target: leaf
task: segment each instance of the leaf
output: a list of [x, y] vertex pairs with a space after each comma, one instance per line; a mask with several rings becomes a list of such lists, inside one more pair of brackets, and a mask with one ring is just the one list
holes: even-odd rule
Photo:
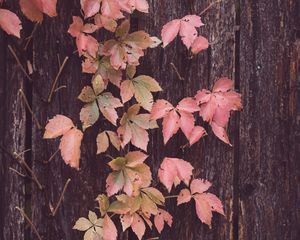
[[148, 188], [143, 188], [141, 191], [147, 195], [155, 204], [159, 205], [163, 205], [165, 202], [165, 198], [161, 192], [155, 188], [151, 187], [146, 187]]
[[209, 46], [208, 40], [204, 37], [200, 36], [198, 36], [194, 41], [191, 46], [191, 52], [196, 55], [197, 54], [204, 50], [208, 48]]
[[124, 15], [122, 14], [120, 5], [119, 5], [117, 0], [102, 0], [102, 2], [101, 11], [102, 15], [113, 18], [114, 19], [119, 19], [124, 17]]
[[158, 209], [158, 213], [154, 218], [154, 222], [155, 226], [159, 233], [161, 233], [164, 227], [165, 223], [166, 222], [171, 228], [173, 221], [173, 217], [166, 211], [162, 209]]
[[198, 217], [202, 222], [206, 224], [211, 228], [211, 224], [212, 214], [211, 207], [203, 194], [198, 194], [194, 196], [194, 197], [196, 204], [196, 212]]
[[200, 126], [195, 126], [192, 131], [189, 138], [189, 143], [191, 147], [194, 143], [195, 143], [205, 135], [207, 134], [204, 128]]
[[98, 134], [97, 139], [96, 137], [97, 147], [97, 154], [103, 153], [104, 151], [105, 153], [109, 146], [109, 140], [107, 135], [105, 131], [103, 132]]
[[109, 216], [106, 214], [103, 220], [103, 240], [113, 240], [117, 239], [117, 230], [115, 225]]
[[148, 0], [129, 0], [130, 4], [132, 8], [132, 10], [136, 10], [135, 9], [139, 11], [144, 13], [148, 13], [149, 11], [149, 5], [147, 1]]
[[124, 20], [119, 27], [117, 27], [115, 35], [116, 39], [109, 40], [104, 43], [103, 50], [103, 54], [110, 57], [110, 62], [112, 67], [117, 70], [121, 69], [125, 69], [127, 64], [137, 66], [135, 65], [139, 65], [139, 58], [144, 55], [143, 50], [149, 48], [152, 43], [150, 36], [146, 32], [142, 31], [138, 31], [133, 33], [128, 33], [130, 27], [129, 20]]
[[90, 17], [96, 14], [100, 11], [100, 2], [102, 1], [98, 0], [81, 0], [81, 7], [84, 12], [86, 18]]
[[99, 28], [103, 28], [102, 27], [111, 32], [115, 32], [117, 27], [117, 23], [114, 19], [100, 14], [96, 14], [94, 18], [95, 20], [95, 26], [96, 24]]
[[192, 170], [194, 169], [190, 163], [184, 160], [176, 158], [171, 158], [165, 157], [158, 171], [158, 176], [160, 180], [160, 182], [164, 184], [168, 191], [170, 192], [173, 185], [176, 187], [182, 180], [187, 186], [192, 175]]
[[75, 127], [71, 119], [63, 115], [57, 115], [50, 119], [49, 121], [45, 128], [46, 131], [45, 132], [43, 138], [45, 139], [49, 139], [58, 137], [64, 134], [70, 130], [71, 129]]
[[[183, 131], [187, 139], [190, 139], [193, 130], [195, 126], [195, 121], [193, 113], [200, 110], [195, 99], [187, 97], [183, 99], [179, 102], [175, 109], [168, 101], [160, 99], [156, 101], [153, 105], [151, 112], [151, 119], [156, 119], [163, 118], [163, 127], [164, 145], [168, 142], [170, 138], [178, 132], [179, 128]], [[194, 139], [199, 136], [193, 136]]]
[[8, 10], [4, 9], [0, 9], [0, 28], [2, 28], [7, 34], [16, 36], [16, 37], [20, 38], [20, 32], [22, 28], [21, 22], [17, 15], [14, 13]]
[[80, 150], [81, 142], [83, 137], [83, 133], [79, 130], [75, 128], [73, 128], [64, 134], [61, 140], [59, 148], [61, 150], [61, 154], [63, 159], [67, 165], [69, 165], [74, 168], [79, 169], [80, 154]]
[[150, 114], [138, 114], [141, 105], [135, 104], [128, 109], [127, 113], [124, 113], [122, 117], [120, 122], [120, 126], [117, 131], [120, 139], [122, 148], [123, 148], [131, 141], [133, 145], [137, 147], [146, 151], [149, 140], [149, 138], [148, 134], [146, 130], [149, 129], [157, 128], [157, 126], [156, 121], [150, 120]]
[[141, 152], [136, 151], [134, 152], [130, 152], [124, 157], [119, 157], [113, 160], [108, 163], [109, 165], [114, 171], [110, 173], [106, 181], [106, 185], [108, 196], [112, 196], [113, 195], [122, 189], [129, 196], [134, 195], [135, 190], [143, 187], [147, 187], [150, 185], [152, 178], [150, 169], [147, 165], [143, 163], [147, 156]]
[[126, 215], [120, 215], [120, 221], [122, 225], [123, 232], [130, 227], [133, 221], [133, 216], [129, 214], [124, 214]]
[[101, 194], [97, 196], [96, 201], [98, 201], [100, 212], [102, 217], [106, 214], [108, 209], [109, 209], [110, 205], [108, 197], [104, 194]]
[[83, 124], [83, 130], [84, 130], [89, 127], [93, 125], [99, 118], [99, 110], [96, 101], [94, 101], [92, 102], [87, 104], [81, 109], [80, 114], [80, 119]]
[[190, 201], [192, 197], [191, 192], [187, 189], [182, 189], [179, 194], [177, 198], [177, 206], [183, 203], [186, 203]]
[[53, 17], [57, 16], [56, 8], [57, 2], [57, 0], [20, 0], [20, 2], [19, 2], [21, 10], [26, 17], [30, 20], [34, 22], [41, 22], [43, 19], [43, 13], [49, 16], [49, 17]]
[[94, 225], [87, 219], [82, 217], [78, 219], [73, 227], [73, 229], [75, 229], [81, 231], [86, 231]]
[[154, 36], [152, 38], [151, 36], [152, 44], [151, 43], [150, 48], [155, 48], [159, 46], [162, 42], [160, 39]]
[[135, 233], [139, 240], [141, 240], [144, 235], [146, 229], [143, 219], [136, 213], [134, 213], [133, 216], [133, 220], [131, 226], [132, 229], [134, 233]]
[[195, 97], [200, 107], [199, 115], [204, 119], [202, 120], [209, 122], [215, 135], [220, 139], [226, 143], [230, 145], [230, 143], [225, 129], [228, 123], [231, 111], [236, 111], [242, 109], [241, 99], [241, 95], [237, 93], [233, 90], [233, 81], [227, 78], [220, 78], [215, 84], [212, 92], [205, 89], [198, 91]]
[[190, 186], [191, 192], [192, 194], [199, 193], [203, 193], [207, 191], [212, 185], [210, 182], [202, 179], [195, 179], [191, 182]]
[[164, 117], [163, 122], [163, 130], [164, 144], [166, 144], [173, 135], [176, 134], [180, 127], [180, 118], [176, 111], [177, 110], [172, 110]]
[[163, 47], [165, 47], [171, 42], [175, 39], [178, 34], [180, 35], [183, 42], [186, 46], [189, 49], [197, 37], [197, 32], [195, 28], [198, 27], [205, 25], [202, 22], [200, 17], [195, 15], [188, 15], [180, 19], [176, 19], [171, 21], [164, 25], [161, 34], [162, 37]]

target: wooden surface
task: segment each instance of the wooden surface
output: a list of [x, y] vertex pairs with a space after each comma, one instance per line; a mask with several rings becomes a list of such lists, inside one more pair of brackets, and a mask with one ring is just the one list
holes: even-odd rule
[[[300, 239], [300, 183], [300, 34], [299, 1], [295, 0], [239, 0], [226, 0], [203, 15], [205, 25], [200, 31], [212, 44], [208, 50], [190, 60], [185, 48], [178, 39], [165, 49], [159, 48], [147, 51], [147, 55], [142, 60], [137, 72], [151, 75], [157, 79], [164, 89], [156, 98], [165, 98], [175, 105], [182, 97], [194, 95], [198, 89], [211, 87], [217, 77], [228, 76], [235, 80], [235, 86], [243, 95], [244, 111], [234, 114], [230, 122], [230, 138], [234, 147], [226, 146], [211, 134], [190, 148], [179, 148], [187, 142], [182, 134], [176, 135], [164, 148], [161, 130], [152, 130], [148, 150], [150, 156], [147, 163], [151, 166], [155, 179], [153, 184], [163, 189], [156, 179], [157, 170], [164, 156], [179, 157], [190, 161], [195, 168], [195, 177], [206, 178], [214, 183], [212, 191], [220, 197], [225, 207], [226, 217], [214, 215], [212, 230], [200, 223], [196, 216], [193, 204], [176, 207], [175, 200], [167, 200], [167, 205], [174, 217], [173, 227], [165, 230], [159, 239], [166, 240], [187, 240], [214, 239], [219, 240], [288, 239], [295, 240]], [[73, 15], [79, 15], [79, 1], [58, 1], [58, 17], [51, 19], [46, 17], [42, 25], [38, 27], [27, 50], [23, 50], [26, 36], [30, 35], [33, 25], [24, 20], [23, 40], [17, 40], [0, 32], [0, 162], [0, 240], [28, 240], [37, 238], [15, 207], [25, 209], [43, 240], [82, 240], [82, 233], [71, 229], [77, 218], [87, 215], [88, 211], [96, 206], [94, 200], [98, 194], [105, 191], [105, 182], [109, 169], [106, 164], [109, 159], [104, 156], [96, 156], [95, 138], [100, 129], [108, 129], [111, 125], [101, 121], [85, 132], [82, 148], [81, 168], [78, 172], [65, 165], [58, 154], [50, 163], [44, 164], [58, 148], [59, 140], [42, 141], [43, 130], [39, 130], [26, 108], [18, 90], [23, 89], [38, 120], [43, 125], [54, 115], [60, 113], [70, 117], [80, 127], [79, 112], [82, 104], [76, 99], [82, 87], [89, 83], [91, 75], [81, 74], [80, 58], [72, 53], [75, 49], [74, 40], [66, 33]], [[162, 26], [168, 21], [190, 14], [198, 14], [211, 2], [202, 0], [150, 0], [150, 15], [134, 14], [131, 19], [133, 30], [144, 29], [152, 35], [159, 36]], [[19, 153], [27, 149], [32, 149], [23, 155], [44, 187], [42, 191], [30, 179], [19, 176], [9, 168], [24, 172], [18, 162], [11, 156], [13, 152]], [[56, 92], [50, 104], [46, 102], [54, 79], [59, 69], [59, 65], [68, 55], [69, 59], [59, 80], [59, 86], [67, 86]], [[33, 63], [34, 71], [31, 82], [27, 79], [9, 50], [8, 45], [12, 47], [25, 67], [27, 58]], [[55, 207], [68, 177], [71, 181], [55, 217], [51, 216], [50, 205]], [[5, 7], [19, 12], [16, 0], [5, 3]], [[120, 239], [134, 240], [135, 236], [131, 232], [120, 235]], [[148, 230], [146, 238], [158, 236], [157, 232]], [[171, 65], [175, 65], [184, 80], [180, 80]], [[112, 150], [109, 155], [118, 156]]]

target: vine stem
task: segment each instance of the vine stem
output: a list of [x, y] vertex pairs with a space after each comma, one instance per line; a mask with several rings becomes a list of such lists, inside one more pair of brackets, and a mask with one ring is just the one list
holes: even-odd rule
[[21, 89], [19, 89], [19, 92], [21, 95], [27, 108], [32, 116], [32, 117], [34, 120], [39, 130], [43, 129], [42, 128], [42, 127], [35, 115], [31, 107], [25, 94], [23, 90]]
[[52, 87], [49, 94], [47, 102], [48, 100], [48, 103], [50, 103], [52, 99], [53, 94], [55, 91], [57, 83], [62, 72], [69, 58], [68, 56], [66, 57], [65, 58], [61, 66], [60, 67], [58, 72], [53, 82]]
[[52, 211], [52, 216], [55, 216], [59, 207], [60, 206], [63, 199], [65, 193], [67, 189], [69, 184], [71, 181], [70, 177], [66, 182], [64, 186], [63, 190], [61, 194], [57, 204], [53, 212]]
[[40, 190], [43, 190], [43, 187], [39, 181], [37, 177], [33, 171], [26, 162], [20, 155], [15, 152], [13, 152], [12, 156], [17, 160], [19, 164], [25, 168], [31, 175], [35, 183], [36, 183]]
[[20, 67], [22, 71], [25, 75], [27, 79], [28, 79], [31, 83], [32, 79], [28, 74], [24, 67], [21, 63], [17, 55], [11, 46], [12, 45], [8, 45], [8, 48], [11, 53], [15, 59], [17, 63]]
[[47, 161], [44, 161], [44, 164], [47, 164], [51, 162], [59, 151], [61, 150], [59, 149], [57, 149], [50, 157]]
[[21, 215], [25, 218], [32, 228], [39, 240], [43, 240], [42, 239], [35, 226], [33, 223], [24, 211], [25, 210], [23, 210], [17, 206], [14, 208], [19, 211]]
[[184, 79], [180, 74], [178, 70], [173, 62], [170, 63], [171, 66], [174, 70], [176, 74], [181, 81], [185, 80]]
[[222, 2], [222, 0], [218, 0], [214, 2], [213, 2], [207, 6], [204, 10], [200, 12], [199, 16], [203, 15], [205, 13], [216, 4]]
[[169, 196], [165, 196], [165, 199], [177, 198], [179, 195], [171, 195]]

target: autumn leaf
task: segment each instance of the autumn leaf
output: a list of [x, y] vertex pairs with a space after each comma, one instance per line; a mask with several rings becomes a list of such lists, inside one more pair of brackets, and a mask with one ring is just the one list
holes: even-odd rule
[[56, 7], [57, 3], [57, 0], [20, 0], [19, 2], [21, 10], [26, 17], [30, 20], [34, 22], [41, 22], [43, 19], [43, 13], [51, 17], [53, 17], [57, 16]]
[[117, 134], [115, 132], [111, 131], [104, 131], [100, 133], [99, 133], [96, 139], [97, 145], [97, 154], [103, 153], [104, 151], [105, 153], [109, 146], [109, 141], [119, 152], [120, 148], [120, 144], [121, 144]]
[[189, 141], [191, 145], [198, 141], [201, 137], [205, 135], [205, 130], [199, 126], [195, 126], [195, 119], [192, 113], [199, 111], [200, 109], [198, 106], [196, 101], [192, 98], [187, 97], [181, 100], [175, 109], [172, 104], [165, 100], [161, 99], [157, 100], [153, 105], [151, 112], [151, 119], [157, 120], [158, 119], [163, 118], [163, 129], [164, 145], [168, 142], [171, 137], [177, 133], [180, 128], [184, 134]]
[[208, 181], [201, 179], [193, 179], [190, 185], [190, 190], [188, 189], [182, 189], [177, 199], [177, 205], [181, 205], [180, 204], [189, 202], [192, 198], [195, 200], [196, 206], [196, 212], [198, 217], [202, 222], [206, 224], [211, 228], [212, 212], [217, 212], [222, 215], [224, 215], [223, 205], [222, 204], [219, 198], [215, 195], [210, 193], [206, 193], [206, 191], [210, 188], [212, 184]]
[[117, 112], [116, 112], [115, 108], [122, 107], [123, 105], [118, 98], [116, 98], [109, 92], [103, 92], [105, 89], [105, 84], [102, 78], [99, 74], [96, 74], [92, 81], [92, 87], [88, 86], [84, 87], [81, 92], [78, 98], [83, 102], [88, 103], [81, 109], [80, 116], [80, 120], [82, 121], [84, 130], [89, 127], [93, 125], [99, 118], [99, 110], [106, 119], [115, 125], [118, 118]]
[[208, 48], [209, 46], [208, 40], [204, 37], [202, 36], [198, 36], [193, 42], [191, 46], [191, 51], [193, 54], [197, 54], [202, 51]]
[[103, 231], [102, 229], [104, 225], [104, 222], [102, 218], [98, 218], [95, 212], [89, 211], [88, 218], [89, 219], [82, 217], [78, 219], [73, 227], [73, 229], [80, 231], [84, 231], [85, 232], [84, 236], [84, 240], [94, 240], [99, 238], [103, 236]]
[[205, 89], [198, 91], [195, 97], [200, 107], [199, 115], [204, 119], [202, 120], [209, 122], [215, 135], [225, 143], [230, 144], [229, 139], [226, 132], [226, 127], [228, 123], [231, 111], [236, 111], [242, 109], [241, 99], [241, 95], [234, 91], [233, 81], [227, 78], [220, 78], [215, 84], [213, 88], [212, 92]]
[[156, 128], [158, 127], [155, 120], [150, 120], [150, 114], [138, 114], [140, 110], [140, 105], [136, 104], [131, 106], [126, 113], [124, 113], [120, 121], [120, 126], [117, 130], [121, 143], [123, 149], [130, 141], [135, 146], [147, 152], [147, 147], [149, 140], [149, 136], [146, 130]]
[[164, 228], [165, 224], [165, 221], [171, 228], [173, 221], [173, 217], [166, 211], [162, 209], [158, 209], [158, 213], [154, 218], [154, 222], [155, 226], [159, 233], [161, 233]]
[[102, 231], [103, 233], [103, 240], [113, 240], [117, 239], [117, 230], [115, 225], [109, 216], [108, 217], [107, 213], [103, 219]]
[[81, 142], [83, 137], [83, 133], [75, 127], [71, 119], [70, 119], [65, 116], [61, 115], [57, 115], [49, 120], [49, 121], [45, 128], [44, 139], [50, 139], [62, 136], [59, 148], [61, 152], [62, 157], [66, 164], [74, 168], [79, 169], [80, 157], [81, 152], [80, 150]]
[[102, 28], [102, 27], [111, 32], [115, 32], [117, 27], [117, 23], [114, 19], [100, 14], [96, 14], [94, 18], [95, 24], [98, 28]]
[[95, 58], [97, 55], [99, 44], [97, 40], [93, 37], [89, 35], [86, 35], [95, 32], [99, 27], [93, 24], [84, 24], [83, 20], [79, 17], [77, 16], [73, 16], [73, 22], [69, 27], [68, 32], [72, 37], [76, 38], [76, 43], [79, 55], [83, 55], [85, 51], [86, 52], [91, 56]]
[[129, 34], [130, 24], [128, 20], [124, 20], [121, 24], [116, 30], [115, 37], [116, 35], [116, 39], [109, 40], [104, 43], [103, 50], [103, 54], [110, 57], [111, 66], [117, 70], [121, 68], [121, 69], [125, 69], [127, 64], [132, 65], [139, 65], [139, 58], [144, 55], [143, 50], [149, 48], [152, 43], [151, 37], [147, 33], [143, 31], [139, 31], [135, 32]]
[[7, 34], [16, 36], [16, 37], [20, 38], [20, 32], [22, 28], [21, 22], [18, 16], [14, 13], [8, 10], [4, 9], [0, 9], [0, 28], [2, 28]]
[[197, 32], [196, 27], [200, 27], [205, 25], [202, 22], [200, 17], [195, 15], [188, 15], [180, 19], [176, 19], [171, 21], [164, 25], [161, 34], [163, 43], [163, 47], [165, 47], [171, 42], [175, 39], [178, 34], [181, 36], [181, 39], [186, 47], [189, 49], [197, 37]]
[[170, 192], [173, 185], [176, 187], [182, 180], [187, 186], [192, 176], [192, 170], [194, 169], [190, 163], [182, 159], [174, 158], [170, 158], [166, 157], [161, 164], [159, 169], [158, 172], [158, 176], [160, 180], [160, 181], [167, 189]]
[[161, 87], [159, 85], [155, 79], [145, 75], [141, 75], [132, 79], [123, 81], [120, 88], [122, 101], [124, 103], [128, 101], [134, 96], [139, 104], [145, 109], [149, 111], [151, 111], [151, 110], [153, 103], [153, 99], [152, 92], [155, 92], [162, 91]]
[[109, 197], [115, 194], [122, 189], [126, 194], [130, 196], [136, 192], [139, 189], [143, 187], [147, 187], [150, 185], [152, 178], [150, 169], [147, 165], [143, 163], [148, 156], [140, 151], [133, 151], [135, 152], [130, 152], [124, 157], [119, 157], [115, 159], [108, 163], [113, 170], [109, 175], [106, 181], [106, 189]]

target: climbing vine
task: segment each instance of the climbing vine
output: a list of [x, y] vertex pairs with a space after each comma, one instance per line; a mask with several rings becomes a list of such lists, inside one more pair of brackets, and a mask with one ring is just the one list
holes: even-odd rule
[[[115, 222], [119, 219], [124, 232], [130, 227], [139, 239], [143, 238], [147, 225], [151, 230], [153, 225], [160, 234], [166, 225], [172, 226], [173, 218], [166, 208], [165, 203], [167, 199], [177, 198], [177, 205], [194, 201], [197, 217], [211, 228], [213, 211], [224, 215], [223, 205], [218, 197], [206, 191], [213, 185], [209, 181], [199, 178], [193, 178], [193, 166], [184, 159], [165, 157], [162, 161], [158, 173], [159, 180], [169, 192], [183, 182], [187, 187], [180, 190], [177, 196], [166, 196], [153, 185], [151, 168], [144, 162], [148, 158], [147, 151], [149, 140], [148, 130], [162, 127], [164, 145], [181, 129], [187, 140], [186, 146], [190, 147], [202, 138], [207, 135], [205, 128], [197, 124], [197, 118], [201, 117], [211, 128], [213, 133], [223, 142], [230, 145], [230, 141], [226, 131], [231, 112], [242, 109], [241, 96], [234, 89], [233, 81], [225, 77], [218, 79], [211, 90], [203, 89], [197, 91], [194, 96], [186, 97], [174, 105], [165, 99], [154, 100], [153, 93], [163, 91], [158, 82], [151, 76], [136, 74], [140, 59], [148, 48], [167, 47], [179, 35], [191, 56], [197, 55], [209, 47], [209, 41], [204, 37], [199, 35], [197, 29], [204, 25], [199, 15], [189, 15], [167, 22], [162, 28], [161, 39], [142, 30], [131, 32], [129, 17], [135, 10], [148, 14], [149, 6], [146, 0], [80, 0], [83, 16], [73, 16], [68, 32], [75, 40], [78, 54], [82, 59], [82, 72], [91, 74], [91, 83], [83, 88], [77, 99], [84, 103], [79, 115], [83, 128], [77, 128], [67, 116], [57, 115], [50, 119], [45, 128], [44, 139], [50, 139], [61, 137], [59, 148], [64, 162], [74, 168], [80, 169], [80, 149], [85, 129], [93, 126], [102, 115], [112, 126], [108, 129], [102, 129], [95, 140], [97, 144], [97, 154], [102, 154], [106, 152], [110, 144], [120, 152], [120, 156], [114, 156], [108, 164], [112, 171], [106, 178], [106, 193], [99, 194], [96, 199], [99, 205], [100, 215], [90, 210], [87, 218], [81, 217], [75, 222], [74, 229], [84, 232], [84, 240], [100, 239], [109, 240], [117, 239], [118, 234]], [[28, 19], [34, 22], [42, 22], [44, 13], [51, 17], [56, 16], [56, 0], [20, 0], [21, 10]], [[9, 34], [20, 38], [21, 22], [14, 12], [0, 8], [0, 27]], [[114, 34], [112, 39], [97, 39], [96, 34], [101, 27]], [[111, 83], [119, 89], [119, 97], [114, 95], [107, 89]], [[123, 154], [122, 150], [128, 143], [138, 149]], [[118, 115], [118, 108], [123, 109], [123, 116]], [[123, 105], [128, 102], [132, 104], [127, 108]], [[162, 123], [156, 122], [162, 118]]]

